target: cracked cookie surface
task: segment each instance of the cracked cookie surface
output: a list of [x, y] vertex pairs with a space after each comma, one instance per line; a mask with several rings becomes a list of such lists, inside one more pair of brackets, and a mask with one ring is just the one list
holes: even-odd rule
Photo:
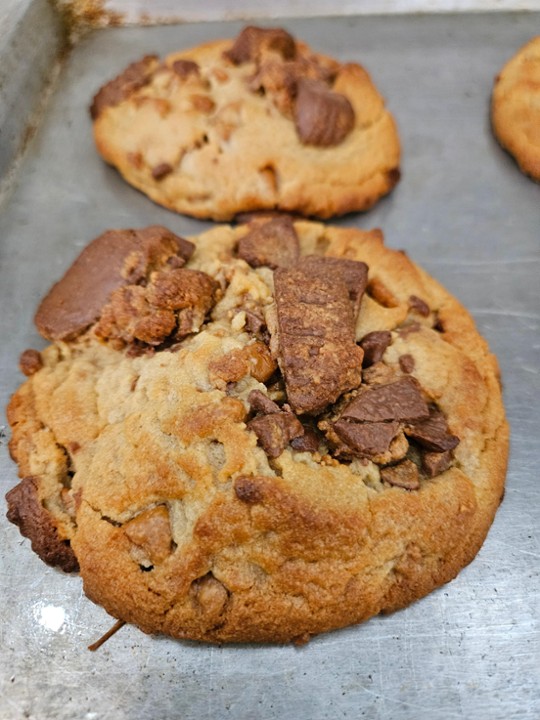
[[97, 149], [106, 161], [117, 168], [124, 178], [154, 201], [170, 209], [196, 217], [227, 221], [240, 212], [273, 209], [324, 218], [369, 208], [393, 188], [399, 178], [400, 147], [395, 123], [365, 69], [354, 63], [343, 64], [315, 52], [283, 30], [246, 27], [235, 40], [217, 41], [167, 56], [162, 62], [157, 56], [145, 56], [97, 92], [91, 107]]
[[540, 36], [532, 39], [517, 52], [505, 65], [495, 80], [491, 104], [491, 115], [493, 130], [499, 142], [515, 159], [521, 170], [535, 180], [540, 181]]
[[[285, 222], [281, 219], [253, 221], [249, 226], [219, 227], [187, 241], [160, 227], [104, 234], [83, 251], [97, 264], [109, 243], [115, 248], [116, 266], [101, 275], [106, 291], [95, 286], [92, 299], [76, 294], [85, 265], [77, 261], [43, 300], [35, 319], [52, 342], [43, 352], [25, 351], [20, 362], [28, 380], [14, 393], [7, 412], [12, 429], [10, 448], [23, 479], [8, 495], [9, 516], [46, 562], [81, 574], [86, 594], [114, 616], [152, 632], [213, 642], [305, 640], [313, 634], [363, 621], [375, 614], [403, 607], [453, 578], [479, 551], [503, 493], [508, 441], [497, 364], [463, 306], [402, 253], [385, 248], [380, 232], [333, 228], [310, 222]], [[135, 296], [137, 288], [145, 298], [145, 334], [133, 333], [133, 313], [117, 311], [118, 292]], [[307, 352], [313, 388], [289, 357], [299, 335]], [[291, 304], [289, 279], [295, 282], [294, 302], [305, 309], [299, 314]], [[284, 240], [273, 253], [268, 241], [276, 232]], [[114, 332], [106, 332], [103, 317], [115, 317]], [[346, 365], [334, 367], [334, 348]], [[282, 257], [291, 258], [289, 269], [278, 266]], [[189, 277], [200, 279], [194, 290]]]

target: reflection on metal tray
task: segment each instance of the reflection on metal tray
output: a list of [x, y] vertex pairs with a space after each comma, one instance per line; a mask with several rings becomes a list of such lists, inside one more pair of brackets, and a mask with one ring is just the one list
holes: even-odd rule
[[[0, 718], [85, 718], [89, 720], [181, 717], [202, 719], [295, 718], [475, 718], [535, 720], [540, 716], [538, 599], [540, 595], [536, 530], [540, 524], [537, 471], [536, 430], [539, 423], [539, 339], [540, 187], [522, 175], [490, 135], [488, 108], [492, 80], [502, 65], [540, 26], [539, 15], [495, 14], [288, 20], [283, 25], [321, 51], [363, 63], [369, 69], [397, 118], [403, 143], [403, 179], [394, 192], [368, 214], [346, 217], [339, 224], [383, 227], [388, 245], [405, 249], [470, 309], [501, 363], [508, 412], [513, 428], [513, 446], [505, 500], [480, 555], [455, 581], [402, 612], [314, 639], [306, 647], [207, 646], [150, 637], [127, 625], [93, 655], [86, 649], [113, 621], [83, 596], [80, 580], [43, 566], [4, 518], [0, 520], [2, 647]], [[23, 348], [43, 346], [31, 323], [38, 300], [88, 241], [107, 228], [161, 223], [186, 236], [209, 225], [169, 213], [126, 185], [113, 170], [102, 163], [93, 149], [87, 106], [96, 89], [130, 61], [152, 51], [166, 52], [237, 32], [239, 25], [225, 23], [102, 30], [85, 37], [69, 56], [41, 124], [19, 168], [17, 180], [0, 214], [0, 259], [2, 306], [0, 317], [0, 399], [2, 407], [21, 380], [16, 361]], [[16, 468], [8, 458], [5, 431], [0, 439], [0, 473], [2, 494], [16, 482]]]

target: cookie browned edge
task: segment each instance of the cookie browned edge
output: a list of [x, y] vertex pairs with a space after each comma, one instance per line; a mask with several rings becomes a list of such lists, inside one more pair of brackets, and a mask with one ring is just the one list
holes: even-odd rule
[[[537, 52], [540, 64], [540, 35], [529, 41], [518, 50], [506, 63], [495, 78], [491, 97], [490, 112], [491, 125], [494, 135], [503, 149], [507, 151], [514, 159], [521, 171], [537, 182], [540, 182], [540, 145], [535, 145], [525, 137], [519, 122], [516, 121], [511, 109], [514, 104], [526, 106], [528, 97], [535, 92], [540, 96], [540, 90], [534, 87], [521, 66], [523, 58], [529, 49], [534, 48]], [[537, 113], [540, 122], [540, 109]], [[517, 95], [518, 101], [513, 100]]]

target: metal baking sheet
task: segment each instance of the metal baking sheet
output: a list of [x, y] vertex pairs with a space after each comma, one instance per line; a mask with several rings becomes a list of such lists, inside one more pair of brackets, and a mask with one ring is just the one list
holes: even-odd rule
[[[314, 639], [304, 647], [227, 646], [215, 647], [146, 636], [133, 627], [125, 627], [93, 655], [85, 648], [113, 624], [109, 616], [84, 597], [79, 580], [43, 566], [13, 526], [0, 518], [0, 601], [1, 627], [0, 718], [115, 720], [180, 718], [291, 719], [348, 718], [436, 720], [454, 718], [537, 720], [540, 716], [539, 548], [540, 502], [538, 481], [540, 265], [540, 186], [523, 176], [490, 135], [488, 105], [493, 79], [500, 67], [540, 26], [538, 14], [495, 14], [288, 20], [282, 24], [321, 51], [367, 65], [397, 119], [403, 144], [403, 178], [393, 194], [369, 213], [339, 220], [340, 225], [383, 228], [389, 246], [403, 248], [465, 303], [500, 360], [512, 432], [512, 448], [506, 495], [486, 542], [476, 560], [451, 583], [403, 611]], [[36, 303], [87, 242], [106, 228], [162, 223], [183, 234], [198, 233], [210, 225], [164, 211], [126, 184], [97, 157], [92, 144], [87, 106], [96, 89], [130, 61], [150, 51], [166, 52], [237, 32], [239, 23], [99, 30], [79, 43], [65, 65], [46, 114], [20, 168], [17, 181], [0, 214], [1, 311], [0, 316], [0, 401], [3, 406], [22, 379], [16, 365], [23, 348], [44, 346], [31, 323]], [[16, 483], [16, 469], [8, 457], [5, 425], [0, 450], [1, 495]]]

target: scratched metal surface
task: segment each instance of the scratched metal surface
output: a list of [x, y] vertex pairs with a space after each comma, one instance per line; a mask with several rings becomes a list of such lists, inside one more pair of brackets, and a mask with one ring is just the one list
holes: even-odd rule
[[[413, 718], [435, 720], [454, 718], [537, 720], [540, 716], [539, 549], [540, 500], [538, 482], [540, 263], [540, 186], [525, 178], [490, 136], [487, 112], [492, 78], [505, 60], [540, 27], [539, 15], [488, 15], [286, 21], [286, 26], [325, 52], [366, 63], [398, 119], [403, 145], [403, 179], [393, 195], [367, 215], [347, 217], [341, 224], [383, 227], [389, 246], [404, 248], [468, 306], [500, 360], [513, 436], [506, 497], [486, 542], [476, 560], [450, 584], [402, 612], [312, 640], [306, 647], [212, 647], [147, 636], [127, 626], [94, 655], [85, 648], [112, 624], [108, 616], [83, 596], [79, 577], [68, 577], [43, 565], [4, 517], [0, 519], [0, 606], [1, 626], [0, 719], [41, 718], [103, 720], [180, 718], [216, 719]], [[86, 106], [96, 88], [131, 60], [149, 51], [164, 52], [237, 31], [238, 25], [210, 24], [100, 31], [79, 44], [68, 61], [40, 129], [21, 168], [17, 184], [0, 215], [1, 312], [0, 317], [0, 401], [3, 406], [21, 379], [15, 365], [22, 349], [43, 346], [31, 324], [32, 312], [40, 298], [86, 242], [106, 228], [161, 222], [186, 235], [207, 225], [165, 212], [122, 182], [93, 152]], [[0, 450], [1, 495], [17, 481], [4, 438]]]

